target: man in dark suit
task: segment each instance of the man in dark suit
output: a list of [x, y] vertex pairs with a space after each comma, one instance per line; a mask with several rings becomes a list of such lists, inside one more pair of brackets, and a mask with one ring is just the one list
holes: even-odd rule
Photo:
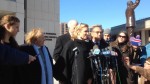
[[[108, 59], [107, 57], [103, 56], [95, 58], [96, 60], [100, 60], [100, 62], [98, 61], [98, 64], [95, 63], [93, 63], [92, 67], [93, 67], [94, 80], [93, 80], [93, 83], [100, 83], [101, 84], [102, 82], [107, 81], [109, 80], [109, 78], [105, 76], [107, 76], [108, 73], [108, 71], [105, 70], [108, 70], [108, 69], [111, 70], [110, 72], [111, 74], [110, 75], [112, 75], [112, 69], [109, 69], [108, 65], [110, 59]], [[91, 30], [91, 38], [93, 43], [93, 45], [97, 45], [101, 52], [108, 50], [107, 48], [109, 46], [108, 43], [103, 39], [103, 30], [101, 25], [94, 25], [94, 26], [92, 26], [92, 30]], [[98, 72], [98, 70], [101, 71], [101, 74], [100, 75], [96, 73]], [[94, 67], [98, 65], [98, 67]], [[102, 78], [106, 77], [105, 79]], [[98, 64], [100, 64], [99, 66]], [[101, 81], [100, 79], [102, 79]], [[93, 47], [94, 48], [94, 47]], [[112, 76], [113, 77], [113, 76]], [[113, 79], [112, 79], [113, 80]], [[112, 82], [113, 82], [113, 81]]]
[[68, 33], [65, 34], [60, 36], [57, 38], [55, 47], [53, 55], [54, 60], [57, 61], [60, 56], [60, 54], [65, 44], [70, 40], [71, 40], [71, 37], [74, 31], [74, 29], [78, 24], [79, 23], [75, 20], [70, 20], [67, 25], [68, 25], [68, 29], [69, 29]]
[[63, 77], [60, 77], [60, 75], [62, 72], [63, 71], [59, 68], [62, 67], [61, 63], [58, 63], [58, 60], [62, 60], [60, 55], [66, 43], [70, 40], [71, 40], [71, 36], [73, 35], [74, 29], [78, 24], [79, 23], [75, 20], [70, 20], [67, 25], [68, 25], [68, 31], [69, 29], [68, 33], [65, 34], [60, 36], [57, 38], [55, 48], [53, 53], [53, 57], [56, 63], [55, 64], [56, 71], [57, 75], [55, 75], [56, 77], [55, 76], [56, 80], [59, 80], [60, 84], [62, 84], [61, 81], [62, 79], [63, 81]]

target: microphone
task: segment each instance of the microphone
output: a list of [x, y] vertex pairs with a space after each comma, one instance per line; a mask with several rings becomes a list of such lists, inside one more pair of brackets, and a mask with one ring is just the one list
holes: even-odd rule
[[94, 45], [93, 48], [93, 55], [100, 55], [100, 50], [97, 45]]
[[90, 50], [92, 51], [88, 54], [90, 55], [89, 58], [92, 58], [93, 62], [94, 63], [97, 70], [99, 69], [100, 64], [100, 60], [98, 56], [95, 56], [100, 54], [100, 50], [96, 44], [95, 46], [94, 44], [93, 49]]
[[112, 56], [118, 56], [117, 52], [113, 51], [112, 47], [107, 47], [108, 50], [106, 50], [100, 53], [103, 55], [107, 57]]
[[74, 49], [73, 47], [73, 51], [78, 51], [78, 48], [76, 46]]
[[102, 56], [108, 57], [113, 56], [118, 56], [118, 54], [114, 51], [113, 51], [112, 47], [107, 47], [107, 50], [103, 50], [103, 48], [101, 52], [99, 48], [96, 44], [95, 46], [94, 44], [93, 49], [92, 48], [89, 54], [89, 58], [93, 57], [91, 58], [95, 57], [93, 58], [97, 57]]
[[74, 47], [72, 51], [76, 52], [75, 53], [75, 57], [79, 54], [79, 50], [78, 47], [75, 47], [75, 49]]
[[98, 56], [100, 54], [100, 50], [99, 50], [97, 45], [95, 45], [94, 44], [93, 49], [91, 49], [89, 53], [89, 57], [87, 58], [95, 58], [97, 54]]
[[112, 47], [108, 47], [108, 48], [111, 52], [110, 51], [111, 55], [112, 56], [118, 56], [117, 52], [113, 51]]
[[108, 48], [107, 46], [108, 50], [113, 51], [112, 47], [109, 46]]

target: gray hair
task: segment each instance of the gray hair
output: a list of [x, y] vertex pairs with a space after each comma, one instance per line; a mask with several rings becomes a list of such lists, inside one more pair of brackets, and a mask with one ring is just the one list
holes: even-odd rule
[[92, 32], [95, 27], [99, 27], [100, 29], [100, 30], [104, 31], [102, 27], [102, 25], [98, 24], [94, 25], [93, 24], [91, 31]]

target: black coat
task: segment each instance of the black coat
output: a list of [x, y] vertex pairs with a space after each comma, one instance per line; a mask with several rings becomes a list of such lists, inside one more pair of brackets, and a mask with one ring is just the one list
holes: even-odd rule
[[17, 49], [11, 47], [7, 45], [1, 44], [0, 42], [0, 65], [14, 65], [27, 64], [29, 60], [28, 61], [29, 57], [29, 54], [28, 54], [24, 52], [22, 52]]
[[[20, 84], [41, 84], [41, 67], [38, 57], [35, 61], [30, 64], [26, 65], [20, 66], [18, 70], [20, 77], [19, 75], [20, 80], [19, 78], [20, 81]], [[31, 55], [36, 56], [37, 55], [33, 47], [34, 46], [27, 45], [24, 45], [20, 46], [20, 48], [21, 50], [26, 52], [30, 54]], [[50, 58], [49, 56], [51, 64], [53, 64], [51, 56], [49, 52], [48, 51]]]
[[18, 84], [18, 80], [17, 69], [18, 66], [15, 65], [27, 64], [28, 63], [29, 55], [26, 53], [24, 53], [20, 51], [15, 48], [13, 48], [7, 44], [1, 44], [0, 42], [0, 84]]
[[86, 58], [89, 56], [90, 49], [92, 49], [92, 42], [87, 42], [80, 40], [76, 40], [74, 41], [70, 40], [65, 46], [63, 49], [62, 53], [61, 54], [62, 59], [58, 61], [62, 61], [58, 63], [62, 63], [60, 64], [64, 66], [62, 68], [61, 70], [63, 71], [62, 74], [64, 78], [62, 81], [65, 83], [63, 84], [86, 84], [88, 79], [91, 78], [92, 78], [92, 73], [90, 59]]
[[[124, 62], [122, 58], [123, 58], [124, 54], [127, 54], [130, 60], [132, 55], [132, 50], [131, 46], [127, 45], [129, 44], [124, 43], [120, 44], [116, 44], [116, 42], [113, 42], [109, 44], [113, 47], [113, 49], [116, 53], [117, 51], [118, 56], [116, 57], [117, 59], [115, 65], [116, 63], [116, 69], [117, 79], [116, 77], [117, 81], [116, 79], [117, 84], [120, 84], [121, 81], [121, 84], [136, 84], [134, 83], [135, 81], [133, 78], [133, 70], [132, 70], [128, 67], [127, 66], [125, 62]], [[132, 61], [129, 62], [132, 63]]]
[[62, 35], [57, 38], [55, 48], [53, 53], [53, 57], [56, 62], [60, 56], [61, 52], [62, 52], [63, 48], [68, 41], [71, 40], [71, 37], [69, 33]]

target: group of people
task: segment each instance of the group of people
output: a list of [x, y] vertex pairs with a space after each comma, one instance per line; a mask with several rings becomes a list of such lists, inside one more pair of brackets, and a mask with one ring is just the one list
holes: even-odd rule
[[[109, 78], [109, 83], [112, 84], [138, 84], [138, 79], [140, 75], [145, 77], [149, 77], [144, 75], [148, 73], [146, 72], [142, 73], [149, 70], [149, 68], [145, 68], [148, 69], [148, 70], [145, 70], [142, 65], [146, 65], [142, 63], [143, 62], [148, 63], [142, 60], [143, 61], [141, 61], [142, 57], [145, 59], [147, 59], [142, 56], [143, 54], [143, 52], [147, 52], [140, 47], [141, 41], [139, 38], [135, 38], [131, 40], [126, 31], [121, 31], [117, 36], [116, 40], [113, 41], [111, 37], [110, 30], [108, 29], [104, 30], [102, 29], [102, 25], [96, 25], [92, 26], [91, 30], [89, 33], [88, 25], [83, 23], [79, 24], [76, 20], [72, 20], [68, 22], [68, 26], [69, 30], [68, 33], [58, 37], [56, 43], [56, 44], [53, 55], [54, 60], [56, 61], [55, 66], [57, 74], [58, 75], [56, 79], [59, 80], [59, 84], [108, 84], [101, 81], [104, 79], [99, 78], [95, 78], [95, 73], [96, 70], [94, 70], [97, 66], [93, 65], [93, 60], [92, 62], [90, 58], [89, 60], [89, 54], [93, 48], [94, 45], [97, 45], [101, 52], [109, 49], [108, 47], [112, 48], [113, 49], [109, 51], [113, 51], [117, 53], [117, 54], [118, 55], [109, 57], [109, 60], [108, 60], [104, 57], [100, 56], [101, 65], [102, 66], [98, 68], [104, 67], [105, 69], [105, 65], [102, 64], [108, 61], [109, 61], [108, 66]], [[143, 82], [149, 82], [149, 78], [148, 80]], [[140, 67], [140, 68], [135, 69], [135, 67]], [[140, 69], [141, 72], [138, 72], [139, 70]], [[145, 67], [150, 67], [150, 65], [148, 66]], [[143, 71], [142, 72], [141, 69], [142, 68]], [[96, 73], [96, 74], [100, 74], [98, 73]], [[141, 65], [139, 66], [136, 65]]]
[[15, 37], [19, 31], [20, 20], [15, 16], [13, 15], [6, 15], [2, 17], [0, 21], [0, 83], [3, 84], [53, 84], [53, 63], [52, 58], [48, 49], [44, 44], [45, 38], [43, 32], [40, 28], [35, 28], [28, 32], [25, 36], [25, 44], [19, 45], [15, 39]]
[[[126, 31], [119, 32], [115, 41], [112, 40], [110, 32], [110, 29], [103, 30], [102, 25], [96, 25], [92, 26], [91, 30], [89, 32], [89, 25], [82, 23], [78, 24], [77, 20], [70, 20], [68, 23], [69, 32], [63, 35], [62, 35], [57, 38], [53, 55], [52, 57], [48, 49], [44, 44], [45, 39], [43, 32], [40, 28], [35, 28], [25, 34], [25, 44], [19, 45], [15, 39], [15, 37], [19, 31], [20, 20], [16, 16], [12, 15], [6, 15], [1, 18], [0, 23], [0, 67], [1, 65], [0, 72], [0, 83], [3, 84], [53, 84], [53, 77], [58, 80], [60, 84], [108, 84], [101, 81], [104, 79], [99, 75], [105, 66], [106, 61], [108, 64], [107, 68], [108, 68], [109, 80], [110, 84], [138, 84], [138, 79], [139, 75], [144, 76], [144, 83], [148, 83], [150, 79], [149, 74], [150, 76], [150, 62], [149, 58], [144, 57], [148, 54], [147, 45], [141, 49], [137, 40], [131, 40]], [[113, 51], [118, 55], [106, 57], [110, 59], [109, 60], [103, 55], [98, 56], [99, 61], [94, 61], [89, 58], [90, 54], [88, 54], [94, 52], [92, 51], [95, 45], [97, 45], [99, 50], [102, 52], [106, 50], [112, 51]], [[102, 66], [98, 68], [94, 63]], [[53, 65], [53, 59], [57, 62]], [[140, 66], [134, 65], [136, 64], [143, 64]], [[107, 47], [113, 48], [111, 50]], [[100, 69], [97, 74], [96, 71]], [[143, 61], [144, 58], [147, 61]]]

